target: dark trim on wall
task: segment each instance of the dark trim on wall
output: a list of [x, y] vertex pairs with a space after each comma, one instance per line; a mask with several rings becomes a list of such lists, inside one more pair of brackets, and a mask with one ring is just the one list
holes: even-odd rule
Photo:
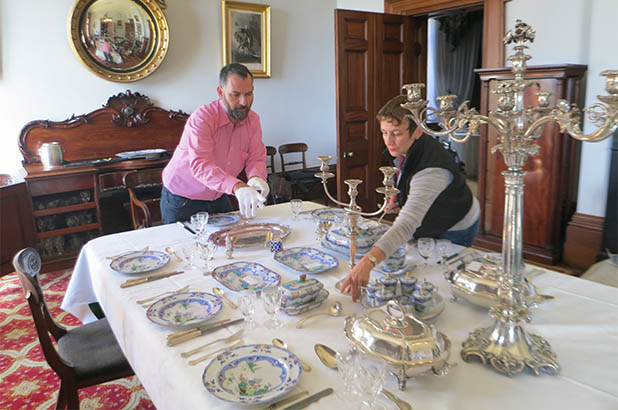
[[601, 248], [604, 226], [604, 218], [580, 213], [575, 213], [566, 228], [566, 238], [563, 250], [563, 261], [571, 266], [579, 268], [586, 269], [597, 261], [597, 256]]

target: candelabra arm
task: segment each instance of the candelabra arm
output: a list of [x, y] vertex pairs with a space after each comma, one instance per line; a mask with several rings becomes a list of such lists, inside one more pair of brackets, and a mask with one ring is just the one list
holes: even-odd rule
[[388, 203], [386, 199], [386, 197], [384, 202], [377, 211], [371, 213], [358, 211], [347, 209], [345, 211], [351, 214], [353, 214], [365, 217], [371, 217], [379, 215], [383, 212], [386, 207]]
[[322, 179], [322, 183], [324, 191], [329, 199], [333, 202], [338, 205], [344, 206], [348, 206], [349, 204], [341, 202], [337, 200], [329, 193], [326, 183], [326, 179]]

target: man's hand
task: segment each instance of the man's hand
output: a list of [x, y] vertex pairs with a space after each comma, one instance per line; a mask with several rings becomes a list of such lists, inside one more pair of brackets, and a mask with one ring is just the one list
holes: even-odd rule
[[261, 178], [257, 177], [253, 176], [255, 177], [250, 178], [247, 183], [248, 186], [254, 188], [259, 191], [262, 196], [266, 198], [269, 194], [270, 190], [268, 183]]
[[267, 200], [253, 188], [249, 187], [241, 187], [235, 190], [235, 195], [238, 200], [241, 215], [247, 218], [255, 218], [257, 208], [264, 207], [263, 203]]

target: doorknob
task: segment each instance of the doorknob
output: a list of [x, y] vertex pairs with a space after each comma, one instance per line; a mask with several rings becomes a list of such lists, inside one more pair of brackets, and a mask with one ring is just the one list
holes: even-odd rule
[[350, 152], [344, 152], [343, 154], [343, 158], [352, 158], [354, 156], [354, 152], [352, 151], [348, 151]]

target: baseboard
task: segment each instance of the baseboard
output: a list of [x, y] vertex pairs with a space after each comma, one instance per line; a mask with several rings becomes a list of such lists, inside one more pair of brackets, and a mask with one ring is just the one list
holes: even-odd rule
[[566, 237], [563, 250], [563, 261], [572, 266], [585, 269], [595, 263], [602, 244], [604, 224], [604, 218], [580, 213], [575, 213], [566, 228]]

